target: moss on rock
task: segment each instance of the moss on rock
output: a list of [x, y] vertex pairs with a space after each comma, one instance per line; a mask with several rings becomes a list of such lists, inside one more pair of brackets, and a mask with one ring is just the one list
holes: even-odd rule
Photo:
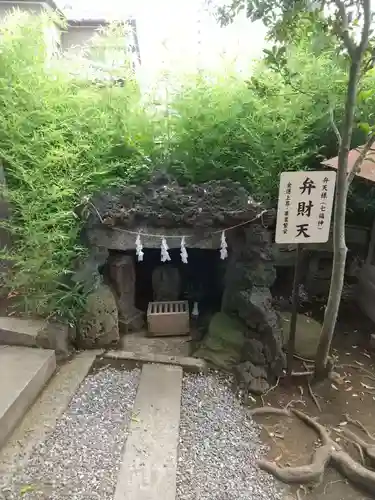
[[240, 321], [229, 316], [224, 313], [219, 312], [212, 317], [207, 334], [194, 356], [202, 358], [217, 367], [226, 370], [231, 370], [234, 366], [240, 362], [242, 349], [245, 341], [245, 336], [246, 326]]

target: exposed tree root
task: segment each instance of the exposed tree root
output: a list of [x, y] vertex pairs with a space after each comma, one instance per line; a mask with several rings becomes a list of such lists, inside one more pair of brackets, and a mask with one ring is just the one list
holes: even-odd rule
[[375, 443], [373, 442], [369, 443], [365, 441], [356, 434], [348, 429], [344, 429], [343, 433], [349, 440], [359, 446], [364, 456], [367, 460], [368, 464], [373, 468], [375, 468]]
[[307, 381], [308, 390], [311, 397], [313, 401], [317, 407], [320, 413], [322, 410], [319, 402], [317, 398], [317, 397], [313, 391], [311, 386], [310, 381]]
[[279, 408], [269, 407], [265, 406], [267, 407], [259, 407], [251, 410], [247, 413], [251, 416], [264, 415], [288, 416], [291, 417], [292, 415], [289, 411], [283, 408]]
[[367, 428], [358, 420], [353, 419], [347, 414], [345, 414], [345, 417], [348, 422], [356, 426], [362, 430], [372, 441], [375, 441], [375, 436], [369, 432]]
[[[311, 377], [314, 373], [313, 371], [309, 370], [310, 371], [305, 371], [299, 372], [293, 371], [289, 376], [293, 378], [294, 377], [299, 377], [297, 378], [304, 377]], [[287, 377], [286, 375], [285, 378]]]
[[258, 466], [263, 470], [273, 475], [282, 482], [289, 484], [306, 484], [310, 485], [319, 484], [322, 480], [326, 466], [331, 457], [331, 445], [326, 445], [316, 449], [312, 462], [308, 465], [304, 465], [295, 467], [280, 467], [273, 463], [263, 460], [258, 461]]
[[[375, 497], [375, 471], [369, 469], [355, 460], [335, 442], [331, 438], [327, 429], [311, 417], [301, 411], [294, 409], [289, 412], [282, 409], [266, 407], [253, 410], [253, 415], [271, 414], [278, 415], [288, 415], [293, 414], [311, 428], [318, 434], [321, 444], [314, 453], [311, 464], [293, 467], [280, 467], [275, 463], [262, 460], [258, 461], [258, 466], [263, 470], [273, 475], [282, 482], [289, 484], [307, 484], [311, 486], [318, 484], [322, 481], [326, 467], [330, 464], [336, 468], [344, 477], [357, 486], [367, 491]], [[353, 432], [347, 429], [342, 432], [347, 438], [361, 448], [364, 455], [373, 466], [375, 463], [375, 442], [369, 443], [365, 441]]]
[[[360, 464], [361, 463], [363, 466], [365, 463], [365, 458], [362, 447], [360, 446], [356, 440], [351, 437], [351, 431], [350, 431], [345, 432], [344, 430], [344, 435], [342, 436], [344, 440], [349, 442], [354, 445], [354, 446], [357, 450], [360, 456], [361, 460]], [[354, 437], [357, 438], [357, 436]]]
[[286, 411], [287, 410], [292, 407], [294, 406], [292, 405], [299, 403], [304, 405], [305, 406], [306, 406], [306, 402], [304, 400], [300, 399], [301, 400], [295, 400], [293, 399], [289, 401], [285, 407]]
[[375, 377], [372, 372], [366, 369], [362, 366], [358, 364], [342, 364], [338, 366], [338, 368], [343, 367], [343, 368], [347, 367], [348, 368], [352, 368], [363, 372], [365, 377], [370, 379], [371, 380], [375, 381]]
[[268, 394], [274, 390], [278, 387], [280, 381], [280, 377], [278, 377], [276, 383], [267, 390], [263, 395], [264, 398], [267, 394]]
[[312, 368], [314, 365], [314, 361], [313, 359], [309, 359], [304, 357], [302, 357], [296, 354], [294, 354], [293, 357], [298, 360], [302, 361], [306, 363], [308, 363], [312, 365]]
[[[314, 403], [317, 407], [320, 413], [322, 411], [318, 400], [311, 386], [310, 380], [308, 378], [307, 383], [308, 391]], [[304, 361], [303, 360], [303, 365], [306, 371], [310, 370], [306, 362]]]
[[323, 445], [329, 444], [333, 445], [336, 444], [332, 441], [326, 428], [311, 417], [304, 413], [298, 410], [294, 409], [293, 413], [308, 426], [314, 430], [315, 430], [319, 437]]
[[[297, 356], [297, 359], [301, 360], [306, 371], [297, 372], [293, 371], [289, 374], [285, 374], [282, 378], [288, 379], [295, 378], [302, 378], [307, 377], [307, 383], [308, 391], [312, 400], [317, 407], [320, 412], [322, 411], [320, 404], [311, 386], [311, 381], [314, 381], [313, 377], [315, 373], [307, 364], [306, 359]], [[335, 382], [337, 376], [336, 372], [332, 371], [333, 369], [333, 365], [331, 361], [327, 366], [326, 378]], [[272, 386], [271, 390], [275, 388]]]
[[332, 465], [344, 476], [352, 483], [371, 494], [375, 499], [375, 472], [363, 466], [356, 461], [347, 453], [341, 450], [332, 452], [331, 457]]

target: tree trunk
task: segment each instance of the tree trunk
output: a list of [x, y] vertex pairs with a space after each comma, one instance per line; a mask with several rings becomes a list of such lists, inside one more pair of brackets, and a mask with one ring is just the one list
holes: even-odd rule
[[[329, 295], [315, 361], [315, 377], [319, 379], [327, 376], [327, 364], [340, 304], [344, 280], [344, 275], [347, 249], [345, 239], [345, 226], [347, 197], [350, 184], [355, 172], [348, 174], [347, 170], [349, 153], [351, 142], [356, 101], [356, 95], [362, 60], [368, 45], [372, 17], [370, 0], [362, 0], [363, 16], [363, 25], [360, 42], [357, 46], [350, 35], [348, 27], [348, 15], [345, 9], [345, 3], [341, 0], [334, 0], [341, 18], [342, 29], [341, 33], [351, 61], [345, 107], [345, 113], [338, 158], [338, 166], [333, 227], [333, 265]], [[373, 140], [370, 136], [369, 143]], [[355, 166], [360, 167], [360, 164]]]
[[344, 280], [344, 275], [346, 260], [347, 249], [345, 239], [345, 229], [347, 194], [348, 192], [347, 173], [348, 167], [348, 156], [351, 144], [357, 87], [360, 69], [360, 61], [352, 61], [350, 70], [345, 111], [345, 117], [343, 126], [342, 135], [338, 158], [338, 167], [336, 185], [333, 230], [333, 266], [329, 293], [319, 344], [315, 361], [315, 377], [318, 379], [325, 378], [327, 370], [327, 363], [339, 309]]

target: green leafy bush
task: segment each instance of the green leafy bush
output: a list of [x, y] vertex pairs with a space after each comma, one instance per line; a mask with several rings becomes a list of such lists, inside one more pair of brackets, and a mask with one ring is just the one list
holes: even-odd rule
[[[317, 148], [309, 142], [309, 129], [315, 117], [305, 117], [303, 99], [295, 99], [291, 101], [288, 95], [282, 96], [277, 93], [260, 96], [250, 83], [229, 73], [224, 76], [208, 78], [198, 76], [195, 82], [188, 82], [174, 98], [171, 104], [174, 112], [171, 118], [171, 150], [172, 168], [185, 178], [197, 182], [212, 179], [234, 178], [247, 186], [252, 194], [259, 199], [273, 203], [277, 194], [279, 173], [284, 170], [299, 169]], [[264, 68], [262, 78], [271, 82], [275, 90], [281, 83], [279, 77]]]
[[340, 122], [346, 75], [345, 61], [328, 47], [316, 52], [307, 35], [285, 52], [285, 66], [293, 77], [290, 82], [264, 62], [259, 62], [250, 76], [239, 74], [227, 67], [221, 72], [185, 76], [169, 84], [168, 99], [155, 106], [155, 98], [147, 99], [141, 95], [137, 82], [126, 67], [123, 86], [102, 84], [77, 76], [76, 65], [67, 70], [72, 61], [47, 53], [45, 40], [52, 19], [16, 13], [0, 27], [0, 154], [5, 170], [12, 213], [9, 228], [13, 236], [12, 260], [15, 265], [4, 289], [19, 294], [26, 312], [43, 315], [56, 314], [74, 319], [83, 300], [79, 285], [72, 286], [70, 279], [74, 261], [85, 253], [79, 242], [80, 223], [74, 211], [84, 198], [108, 186], [141, 181], [148, 176], [152, 168], [166, 167], [182, 182], [229, 178], [239, 180], [257, 199], [276, 205], [279, 173], [283, 171], [317, 166], [318, 153], [336, 152], [336, 139], [331, 129], [328, 102], [333, 106], [336, 121]]
[[71, 289], [67, 284], [73, 261], [84, 249], [79, 246], [78, 233], [80, 226], [74, 211], [84, 195], [114, 183], [138, 180], [149, 168], [144, 159], [154, 144], [154, 130], [140, 100], [139, 90], [135, 81], [129, 78], [124, 86], [96, 86], [90, 82], [74, 79], [67, 73], [58, 70], [59, 65], [48, 60], [45, 45], [45, 34], [51, 20], [46, 17], [34, 17], [18, 13], [12, 15], [0, 29], [0, 154], [5, 167], [9, 198], [12, 205], [12, 216], [10, 227], [14, 242], [11, 258], [15, 264], [9, 286], [20, 294], [28, 311], [39, 314], [68, 314], [75, 302]]

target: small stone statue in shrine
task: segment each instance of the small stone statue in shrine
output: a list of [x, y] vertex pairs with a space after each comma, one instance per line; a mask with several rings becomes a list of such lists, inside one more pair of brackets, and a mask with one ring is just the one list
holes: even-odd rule
[[171, 264], [162, 264], [154, 269], [152, 276], [153, 300], [156, 301], [175, 301], [179, 299], [181, 288], [181, 280], [179, 270]]

